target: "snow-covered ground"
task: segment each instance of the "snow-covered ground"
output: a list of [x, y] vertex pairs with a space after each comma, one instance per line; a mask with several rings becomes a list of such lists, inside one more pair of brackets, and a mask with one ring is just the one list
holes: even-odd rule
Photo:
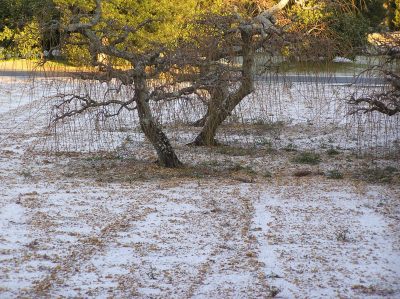
[[[288, 97], [276, 91], [280, 98], [268, 98], [266, 93], [249, 98], [232, 117], [241, 120], [241, 125], [230, 124], [221, 129], [219, 139], [228, 143], [231, 147], [211, 149], [189, 147], [184, 144], [195, 135], [197, 129], [181, 126], [167, 128], [179, 155], [187, 166], [178, 170], [162, 170], [152, 163], [155, 157], [149, 145], [137, 130], [116, 130], [110, 125], [96, 137], [89, 135], [91, 119], [59, 127], [61, 139], [55, 141], [49, 134], [47, 108], [51, 107], [47, 96], [70, 86], [45, 81], [32, 84], [3, 78], [1, 82], [0, 105], [0, 298], [36, 298], [40, 297], [93, 298], [305, 298], [400, 298], [400, 213], [399, 160], [354, 156], [362, 145], [353, 132], [370, 136], [372, 144], [384, 145], [383, 138], [392, 154], [399, 132], [397, 119], [383, 120], [388, 126], [376, 124], [363, 132], [356, 131], [350, 119], [344, 119], [345, 107], [330, 97], [330, 105], [318, 103], [318, 97], [327, 99], [306, 86], [286, 86]], [[398, 169], [389, 183], [367, 181], [355, 178], [359, 170], [382, 165]], [[320, 153], [322, 162], [317, 165], [303, 165], [292, 162], [296, 153], [308, 148]], [[325, 174], [333, 169], [342, 171], [344, 178], [339, 180], [328, 179]], [[298, 94], [308, 92], [307, 100], [312, 106], [301, 105]], [[56, 144], [61, 149], [74, 150], [55, 153], [47, 151]], [[117, 149], [118, 156], [94, 151], [108, 149]], [[328, 148], [336, 148], [340, 153], [331, 157], [325, 153]], [[171, 106], [168, 111], [172, 121], [176, 121], [176, 110]], [[317, 106], [330, 119], [326, 119], [313, 109]], [[300, 171], [310, 174], [306, 176], [293, 176]], [[119, 121], [119, 126], [126, 128], [128, 124]], [[373, 140], [373, 134], [385, 132], [378, 137]], [[189, 107], [182, 119], [191, 113]], [[248, 122], [261, 119], [257, 125]]]

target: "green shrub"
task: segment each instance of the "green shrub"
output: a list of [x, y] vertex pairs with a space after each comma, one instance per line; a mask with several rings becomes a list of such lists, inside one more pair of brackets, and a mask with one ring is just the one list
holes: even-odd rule
[[314, 165], [318, 164], [321, 162], [320, 155], [316, 153], [310, 152], [301, 152], [303, 153], [299, 153], [296, 157], [294, 157], [292, 161], [295, 163], [303, 164], [307, 164]]
[[339, 155], [340, 153], [339, 151], [333, 148], [328, 149], [326, 153], [328, 154], [326, 155], [332, 156]]
[[392, 182], [392, 181], [397, 174], [397, 176], [399, 175], [399, 171], [397, 168], [390, 166], [383, 168], [375, 167], [377, 168], [369, 168], [363, 169], [354, 175], [355, 178], [359, 179], [364, 180], [371, 183], [388, 183]]
[[327, 178], [332, 179], [343, 179], [343, 175], [340, 171], [336, 170], [329, 170], [326, 175]]
[[297, 146], [294, 144], [290, 143], [284, 147], [283, 150], [289, 152], [293, 152], [297, 151]]

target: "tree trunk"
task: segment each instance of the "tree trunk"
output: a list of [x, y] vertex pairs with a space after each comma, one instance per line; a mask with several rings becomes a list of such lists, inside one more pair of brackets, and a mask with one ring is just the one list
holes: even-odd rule
[[136, 102], [140, 123], [141, 128], [148, 139], [156, 150], [158, 158], [158, 162], [160, 166], [171, 168], [174, 168], [182, 166], [182, 164], [176, 155], [173, 148], [170, 143], [168, 137], [164, 133], [161, 128], [157, 123], [152, 115], [151, 110], [149, 104], [147, 100], [148, 96], [148, 92], [146, 82], [144, 77], [134, 77], [136, 92]]
[[227, 117], [230, 114], [225, 112], [214, 112], [209, 115], [202, 130], [196, 138], [193, 144], [199, 146], [214, 146], [218, 144], [218, 143], [215, 138], [216, 133], [218, 128], [223, 122]]
[[206, 113], [202, 118], [201, 118], [191, 123], [190, 125], [196, 127], [203, 127], [205, 124], [209, 114], [208, 109]]
[[226, 119], [243, 99], [253, 91], [254, 87], [253, 77], [254, 55], [254, 51], [252, 43], [252, 34], [243, 31], [241, 32], [243, 61], [242, 70], [243, 74], [241, 80], [240, 86], [238, 90], [232, 94], [229, 94], [228, 88], [225, 84], [216, 86], [215, 92], [213, 92], [211, 101], [206, 116], [207, 117], [204, 125], [201, 131], [193, 143], [194, 145], [201, 146], [212, 146], [217, 144], [215, 138], [218, 128]]

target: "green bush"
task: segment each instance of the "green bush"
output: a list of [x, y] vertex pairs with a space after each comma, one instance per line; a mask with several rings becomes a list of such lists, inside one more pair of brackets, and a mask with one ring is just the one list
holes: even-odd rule
[[1, 51], [2, 58], [0, 59], [21, 57], [24, 58], [35, 58], [40, 55], [42, 50], [41, 45], [41, 36], [39, 26], [39, 24], [35, 19], [27, 24], [21, 29], [12, 29], [6, 26], [3, 29], [0, 33], [0, 44], [8, 45]]
[[327, 172], [326, 177], [330, 179], [343, 179], [343, 175], [340, 171], [336, 170], [331, 170]]
[[334, 33], [336, 35], [338, 48], [340, 50], [338, 54], [341, 55], [354, 58], [355, 55], [359, 53], [366, 44], [367, 40], [367, 36], [369, 32], [369, 28], [370, 24], [368, 19], [366, 19], [363, 15], [354, 13], [338, 13], [333, 16], [333, 18], [331, 22]]
[[296, 157], [294, 157], [292, 161], [295, 163], [303, 164], [307, 164], [314, 165], [318, 164], [321, 162], [320, 155], [316, 153], [310, 152], [301, 152], [303, 153], [299, 153]]
[[333, 148], [328, 149], [326, 153], [328, 154], [326, 155], [332, 156], [339, 155], [340, 153], [339, 151]]

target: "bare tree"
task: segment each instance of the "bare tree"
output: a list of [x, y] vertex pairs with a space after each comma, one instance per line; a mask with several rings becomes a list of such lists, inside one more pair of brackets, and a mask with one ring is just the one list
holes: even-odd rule
[[[92, 60], [92, 64], [99, 67], [101, 71], [88, 74], [81, 74], [80, 79], [104, 81], [118, 80], [122, 85], [131, 86], [133, 90], [132, 98], [120, 100], [115, 99], [107, 100], [95, 99], [87, 95], [79, 95], [71, 94], [58, 96], [62, 100], [55, 106], [56, 110], [54, 121], [58, 121], [96, 108], [114, 105], [119, 106], [117, 114], [124, 109], [137, 111], [141, 128], [157, 152], [159, 165], [166, 167], [178, 167], [182, 164], [178, 158], [168, 138], [152, 114], [150, 102], [153, 101], [177, 98], [193, 92], [196, 88], [191, 88], [176, 86], [173, 93], [163, 84], [150, 88], [148, 83], [149, 79], [157, 79], [162, 72], [171, 71], [171, 65], [178, 65], [182, 60], [178, 52], [170, 52], [161, 45], [155, 45], [151, 50], [143, 51], [133, 51], [123, 46], [129, 35], [137, 32], [155, 20], [147, 19], [136, 27], [125, 26], [121, 28], [113, 28], [116, 24], [111, 20], [102, 20], [102, 0], [96, 0], [96, 7], [92, 14], [74, 15], [65, 29], [65, 34], [69, 37], [79, 35], [79, 44], [88, 46]], [[112, 63], [117, 59], [124, 62], [124, 68]], [[107, 26], [98, 26], [101, 22]], [[68, 42], [73, 43], [73, 38]]]
[[[289, 2], [289, 0], [281, 0], [280, 2], [269, 9], [258, 14], [255, 17], [247, 19], [237, 14], [209, 20], [221, 33], [215, 42], [207, 42], [214, 48], [206, 58], [208, 64], [213, 63], [214, 67], [213, 69], [215, 77], [214, 84], [208, 88], [210, 96], [208, 103], [207, 113], [202, 119], [195, 123], [197, 125], [203, 125], [201, 131], [193, 142], [194, 145], [204, 145], [208, 146], [217, 144], [215, 137], [218, 128], [226, 119], [243, 99], [254, 91], [255, 57], [256, 50], [263, 47], [279, 31], [275, 25], [276, 21], [275, 15], [285, 7]], [[241, 57], [243, 62], [238, 66], [232, 66], [232, 64], [224, 65], [222, 59], [229, 62], [233, 61], [235, 57]], [[210, 67], [203, 67], [202, 70], [210, 71]], [[218, 47], [218, 43], [222, 41], [222, 46]], [[214, 66], [218, 63], [218, 67]]]
[[[119, 106], [116, 114], [125, 109], [137, 111], [141, 128], [157, 152], [159, 165], [167, 167], [178, 167], [182, 164], [179, 160], [169, 140], [152, 114], [150, 102], [163, 101], [192, 96], [202, 99], [204, 94], [208, 94], [207, 109], [203, 128], [192, 144], [199, 145], [215, 145], [215, 136], [218, 128], [240, 102], [254, 90], [255, 50], [260, 48], [278, 32], [275, 26], [275, 15], [288, 4], [289, 0], [282, 0], [276, 5], [252, 18], [245, 18], [238, 14], [231, 14], [227, 16], [214, 16], [210, 18], [203, 18], [203, 42], [199, 41], [200, 35], [189, 41], [181, 41], [179, 46], [171, 49], [159, 44], [154, 44], [151, 48], [143, 51], [127, 46], [130, 36], [156, 20], [148, 19], [134, 27], [126, 25], [118, 27], [113, 20], [104, 19], [102, 12], [102, 0], [96, 0], [96, 6], [92, 13], [74, 14], [65, 29], [65, 34], [71, 38], [68, 42], [88, 46], [93, 65], [98, 66], [101, 71], [80, 75], [81, 79], [104, 81], [118, 80], [122, 85], [133, 87], [132, 98], [120, 100], [114, 98], [109, 100], [95, 99], [89, 95], [69, 94], [60, 96], [61, 100], [56, 106], [55, 122], [96, 108], [114, 105]], [[242, 57], [242, 63], [236, 64], [231, 62], [238, 57]], [[149, 87], [149, 81], [157, 81], [158, 85]], [[124, 67], [114, 63], [124, 61]], [[160, 80], [161, 73], [167, 80]], [[211, 31], [207, 35], [207, 27]]]

